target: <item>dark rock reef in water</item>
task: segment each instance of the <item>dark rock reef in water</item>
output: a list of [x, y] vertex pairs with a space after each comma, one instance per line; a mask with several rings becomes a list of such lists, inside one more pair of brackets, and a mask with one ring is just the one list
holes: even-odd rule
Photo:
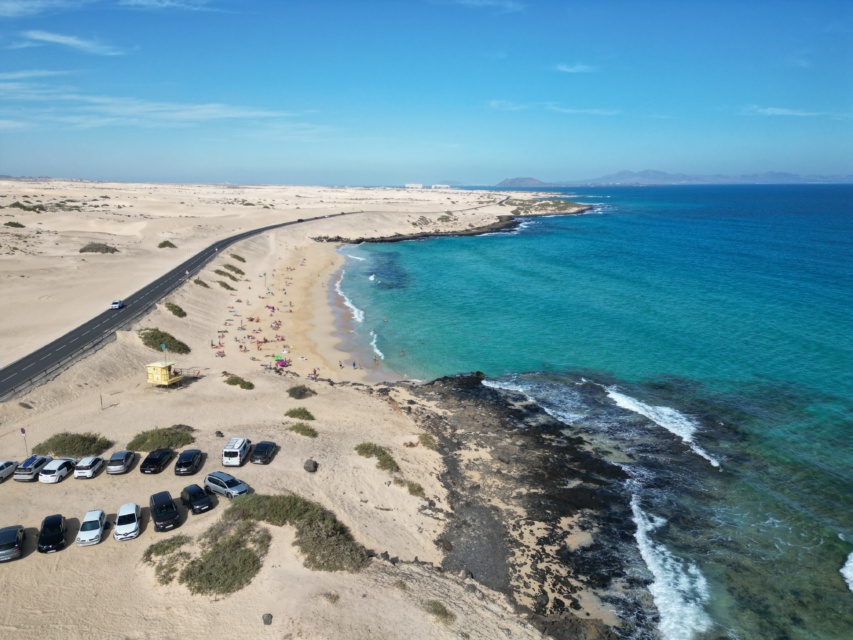
[[[456, 574], [469, 573], [476, 581], [510, 596], [522, 612], [527, 612], [538, 629], [555, 638], [605, 639], [621, 637], [653, 637], [653, 611], [644, 579], [626, 570], [625, 550], [633, 547], [634, 528], [624, 470], [597, 454], [584, 438], [571, 435], [572, 427], [557, 420], [522, 395], [483, 386], [481, 373], [442, 378], [420, 386], [397, 383], [408, 392], [447, 411], [443, 416], [419, 405], [405, 407], [421, 428], [435, 436], [447, 470], [441, 478], [449, 493], [448, 524], [442, 538], [435, 542], [446, 550], [443, 568]], [[615, 629], [588, 616], [579, 599], [580, 592], [591, 592], [619, 612], [621, 622]], [[569, 544], [569, 536], [590, 534], [583, 546]]]

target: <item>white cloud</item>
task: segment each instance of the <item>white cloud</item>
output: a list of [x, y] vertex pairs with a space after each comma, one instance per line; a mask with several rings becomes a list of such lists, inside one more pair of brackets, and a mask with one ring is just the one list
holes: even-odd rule
[[89, 54], [109, 56], [123, 55], [123, 52], [109, 45], [105, 45], [91, 40], [85, 40], [77, 37], [36, 30], [31, 30], [20, 34], [25, 38], [31, 41], [41, 43], [56, 44], [69, 47]]
[[827, 115], [827, 114], [819, 112], [813, 112], [786, 108], [766, 107], [761, 107], [754, 105], [750, 105], [745, 111], [746, 114], [751, 115], [778, 116], [807, 117], [811, 117]]
[[76, 8], [92, 2], [92, 0], [0, 0], [0, 17], [23, 17], [35, 15], [49, 11]]
[[523, 11], [526, 7], [526, 5], [515, 0], [453, 0], [456, 4], [469, 7], [478, 8], [494, 8], [506, 13]]
[[8, 81], [23, 80], [37, 78], [49, 77], [68, 74], [68, 71], [33, 70], [20, 70], [22, 71], [6, 72], [0, 73], [0, 81]]
[[517, 111], [524, 110], [530, 107], [526, 105], [521, 105], [505, 100], [493, 100], [489, 102], [490, 108], [498, 110], [513, 111]]
[[547, 104], [543, 106], [548, 110], [559, 113], [574, 115], [585, 115], [608, 116], [618, 115], [620, 113], [618, 110], [602, 109], [588, 109], [566, 108], [551, 104]]
[[215, 11], [215, 9], [208, 7], [209, 0], [119, 0], [119, 5], [144, 9], [180, 9], [194, 11]]
[[509, 111], [536, 110], [540, 111], [545, 110], [563, 114], [578, 115], [612, 116], [620, 114], [619, 110], [604, 109], [570, 108], [560, 106], [550, 102], [542, 102], [526, 104], [519, 104], [504, 100], [493, 100], [489, 102], [489, 107], [496, 110]]
[[563, 64], [559, 64], [556, 66], [556, 70], [563, 73], [589, 73], [597, 71], [597, 68], [586, 64], [577, 63], [572, 65]]
[[0, 131], [6, 131], [19, 130], [27, 127], [28, 126], [26, 122], [14, 120], [4, 119], [0, 119]]

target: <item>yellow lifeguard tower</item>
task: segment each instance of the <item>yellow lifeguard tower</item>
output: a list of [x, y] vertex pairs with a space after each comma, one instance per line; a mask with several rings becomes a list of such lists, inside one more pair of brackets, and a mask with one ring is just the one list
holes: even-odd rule
[[173, 370], [174, 362], [158, 361], [147, 365], [147, 380], [149, 385], [161, 387], [168, 387], [181, 381], [184, 376], [176, 374]]

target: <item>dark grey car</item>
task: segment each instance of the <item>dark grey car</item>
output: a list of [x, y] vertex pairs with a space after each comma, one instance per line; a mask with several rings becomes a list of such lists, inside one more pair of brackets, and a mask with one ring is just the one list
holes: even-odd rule
[[16, 559], [22, 556], [25, 535], [24, 528], [18, 524], [0, 529], [0, 562]]

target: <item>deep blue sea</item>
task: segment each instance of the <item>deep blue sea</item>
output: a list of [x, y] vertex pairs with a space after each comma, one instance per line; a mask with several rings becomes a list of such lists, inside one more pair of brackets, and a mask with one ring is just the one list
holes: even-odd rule
[[691, 186], [558, 189], [558, 195], [596, 207], [586, 215], [529, 218], [513, 233], [343, 247], [348, 262], [336, 283], [351, 309], [344, 326], [367, 359], [375, 354], [384, 367], [416, 380], [476, 370], [486, 372], [491, 386], [522, 391], [572, 428], [627, 454], [620, 463], [629, 472], [639, 573], [653, 580], [650, 588], [656, 607], [655, 630], [641, 632], [669, 639], [740, 638], [853, 639], [853, 186], [810, 185], [806, 186]]

